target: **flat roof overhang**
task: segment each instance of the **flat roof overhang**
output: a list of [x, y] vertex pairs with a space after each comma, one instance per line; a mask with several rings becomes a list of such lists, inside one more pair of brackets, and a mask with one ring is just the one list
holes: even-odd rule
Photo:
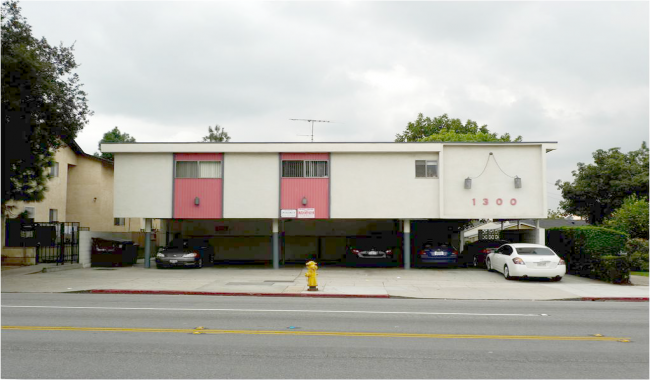
[[321, 142], [317, 143], [291, 142], [229, 142], [225, 143], [203, 142], [139, 142], [134, 143], [101, 143], [101, 152], [112, 153], [205, 153], [211, 152], [230, 153], [287, 153], [294, 152], [333, 153], [342, 152], [356, 153], [375, 152], [380, 153], [441, 152], [444, 146], [541, 146], [548, 152], [557, 149], [557, 142], [446, 142], [442, 143], [430, 142], [410, 142], [406, 143], [386, 142]]

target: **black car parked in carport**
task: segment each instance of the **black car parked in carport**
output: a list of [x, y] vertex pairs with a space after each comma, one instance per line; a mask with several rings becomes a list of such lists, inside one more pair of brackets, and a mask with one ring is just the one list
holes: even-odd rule
[[487, 254], [505, 244], [509, 244], [510, 242], [506, 240], [480, 240], [472, 243], [465, 244], [464, 248], [459, 257], [459, 263], [464, 266], [485, 267], [485, 261]]
[[169, 245], [161, 249], [157, 254], [155, 259], [157, 268], [170, 267], [189, 267], [200, 268], [213, 265], [215, 253], [213, 248], [206, 239], [198, 239], [194, 238], [186, 239], [176, 238]]

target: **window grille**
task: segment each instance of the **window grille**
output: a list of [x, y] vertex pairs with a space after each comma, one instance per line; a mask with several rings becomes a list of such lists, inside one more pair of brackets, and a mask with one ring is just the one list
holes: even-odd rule
[[438, 168], [437, 161], [433, 160], [416, 160], [415, 163], [416, 178], [438, 178]]
[[176, 161], [176, 178], [221, 178], [221, 161]]
[[324, 178], [328, 177], [328, 161], [311, 161], [308, 160], [304, 161], [282, 161], [282, 177], [289, 178]]

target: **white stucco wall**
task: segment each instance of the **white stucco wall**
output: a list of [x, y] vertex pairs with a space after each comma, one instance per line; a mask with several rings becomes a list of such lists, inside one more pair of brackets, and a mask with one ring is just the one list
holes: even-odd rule
[[[442, 182], [444, 209], [441, 218], [466, 218], [525, 219], [546, 218], [546, 206], [545, 181], [546, 177], [544, 161], [545, 155], [544, 146], [476, 146], [470, 147], [445, 145], [443, 152], [444, 157]], [[522, 180], [522, 188], [515, 189], [514, 179], [508, 176], [519, 176]], [[464, 189], [464, 180], [468, 177], [479, 177], [472, 180], [471, 189]], [[495, 160], [491, 158], [486, 168], [490, 151], [494, 153]], [[503, 204], [498, 204], [499, 198]], [[515, 206], [510, 202], [516, 202]]]
[[398, 218], [439, 218], [439, 178], [415, 178], [415, 160], [438, 160], [438, 152], [429, 153], [331, 153], [331, 218], [350, 218], [354, 219], [375, 218], [387, 219]]
[[224, 218], [277, 218], [279, 211], [279, 153], [225, 153], [224, 158]]
[[114, 154], [115, 159], [114, 194], [114, 217], [172, 218], [173, 187], [173, 153], [155, 153], [121, 154]]

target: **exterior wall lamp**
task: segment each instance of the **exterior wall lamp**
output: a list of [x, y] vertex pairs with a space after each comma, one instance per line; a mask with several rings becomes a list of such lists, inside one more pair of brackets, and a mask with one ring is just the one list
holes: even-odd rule
[[520, 188], [522, 187], [522, 183], [521, 178], [520, 178], [517, 176], [516, 175], [514, 180], [515, 186], [515, 188]]
[[307, 205], [308, 200], [307, 199], [307, 198], [303, 196], [302, 201], [302, 205]]
[[472, 179], [468, 177], [468, 178], [465, 179], [464, 184], [464, 188], [467, 189], [471, 189], [472, 181]]
[[200, 199], [199, 197], [195, 197], [194, 202], [194, 204], [198, 206], [200, 203]]

